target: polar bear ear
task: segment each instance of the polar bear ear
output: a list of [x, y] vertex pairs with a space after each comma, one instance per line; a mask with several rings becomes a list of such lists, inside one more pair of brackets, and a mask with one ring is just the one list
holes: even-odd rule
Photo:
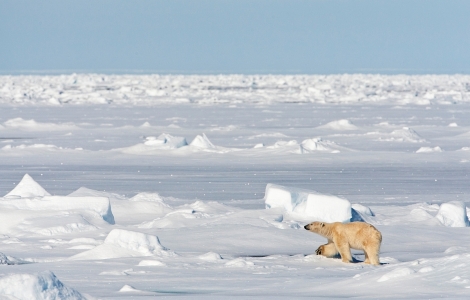
[[320, 226], [323, 227], [326, 225], [324, 223], [320, 223]]

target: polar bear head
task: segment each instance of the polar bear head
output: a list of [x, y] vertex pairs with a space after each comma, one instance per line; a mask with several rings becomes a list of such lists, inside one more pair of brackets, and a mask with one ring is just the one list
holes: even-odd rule
[[325, 223], [321, 222], [320, 222], [314, 221], [316, 222], [313, 222], [304, 226], [305, 229], [310, 231], [318, 233], [321, 229], [321, 228], [325, 227]]

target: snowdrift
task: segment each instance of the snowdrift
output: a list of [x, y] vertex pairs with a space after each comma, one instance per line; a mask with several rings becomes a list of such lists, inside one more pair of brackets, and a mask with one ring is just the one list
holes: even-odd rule
[[351, 205], [349, 201], [335, 196], [322, 194], [312, 191], [294, 188], [290, 188], [273, 184], [266, 185], [265, 200], [266, 208], [280, 208], [289, 213], [292, 213], [299, 216], [304, 219], [308, 218], [312, 221], [337, 222], [349, 222], [352, 216], [351, 211]]
[[88, 299], [77, 291], [64, 285], [50, 270], [36, 274], [14, 274], [5, 276], [0, 278], [0, 295], [2, 299], [34, 300], [84, 300]]
[[173, 253], [161, 245], [157, 236], [150, 235], [139, 232], [131, 231], [120, 229], [113, 229], [108, 235], [105, 240], [104, 243], [90, 250], [75, 255], [70, 258], [72, 260], [94, 260], [127, 257], [154, 256], [166, 256], [173, 255]]

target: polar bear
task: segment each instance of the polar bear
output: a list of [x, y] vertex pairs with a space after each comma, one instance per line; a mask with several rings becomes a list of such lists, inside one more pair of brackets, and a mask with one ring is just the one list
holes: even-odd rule
[[333, 223], [313, 222], [303, 227], [306, 228], [305, 229], [318, 234], [328, 239], [328, 243], [319, 247], [316, 251], [316, 255], [322, 255], [328, 257], [333, 257], [340, 253], [343, 262], [348, 263], [352, 261], [350, 249], [351, 248], [364, 251], [365, 255], [365, 264], [380, 265], [379, 256], [380, 247], [382, 240], [382, 235], [375, 227], [367, 223], [361, 222], [342, 223], [338, 222]]

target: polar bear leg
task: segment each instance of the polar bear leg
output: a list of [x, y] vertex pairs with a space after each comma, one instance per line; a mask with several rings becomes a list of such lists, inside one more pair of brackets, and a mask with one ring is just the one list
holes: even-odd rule
[[343, 262], [348, 263], [350, 263], [352, 260], [352, 255], [351, 255], [349, 243], [345, 240], [340, 239], [340, 238], [335, 240], [335, 244], [337, 249], [341, 256]]
[[365, 248], [364, 251], [366, 259], [365, 259], [364, 263], [369, 264], [376, 265], [380, 265], [379, 256], [379, 251], [380, 245], [372, 245]]
[[338, 255], [338, 251], [336, 248], [335, 244], [331, 241], [329, 241], [329, 243], [322, 245], [319, 247], [318, 248], [315, 252], [317, 255], [321, 255], [329, 258], [336, 257], [334, 256]]

